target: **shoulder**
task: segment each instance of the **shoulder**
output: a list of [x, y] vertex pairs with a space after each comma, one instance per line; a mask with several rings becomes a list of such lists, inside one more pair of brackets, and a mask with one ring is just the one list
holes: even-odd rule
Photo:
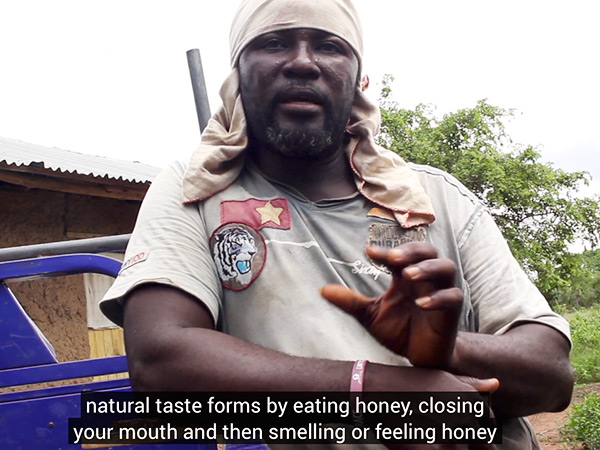
[[437, 168], [431, 166], [412, 163], [408, 163], [409, 167], [416, 173], [424, 189], [431, 197], [435, 195], [443, 194], [447, 197], [451, 197], [455, 196], [464, 201], [474, 206], [478, 206], [482, 203], [480, 199], [465, 186], [459, 180], [449, 173]]
[[455, 236], [458, 240], [466, 238], [472, 228], [487, 211], [485, 203], [452, 175], [442, 170], [430, 166], [408, 163], [419, 179], [421, 184], [431, 201], [435, 212], [437, 225], [451, 226]]
[[163, 208], [168, 205], [170, 208], [179, 209], [185, 207], [183, 192], [183, 186], [186, 169], [186, 164], [181, 161], [173, 161], [163, 168], [152, 182], [146, 194], [142, 203], [141, 212], [151, 207], [156, 206]]
[[173, 161], [163, 168], [152, 182], [152, 185], [164, 183], [174, 184], [178, 184], [181, 186], [184, 176], [186, 169], [186, 164], [181, 161]]

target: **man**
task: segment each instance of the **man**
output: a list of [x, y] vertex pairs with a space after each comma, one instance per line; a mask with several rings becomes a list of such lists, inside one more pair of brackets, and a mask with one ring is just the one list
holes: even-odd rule
[[450, 175], [428, 167], [409, 165], [372, 141], [379, 124], [378, 111], [360, 91], [362, 33], [354, 7], [346, 0], [245, 0], [238, 11], [231, 30], [232, 72], [221, 90], [223, 106], [212, 119], [187, 167], [172, 165], [155, 180], [142, 207], [121, 274], [101, 305], [107, 315], [124, 326], [132, 384], [140, 390], [348, 391], [354, 360], [371, 360], [364, 373], [365, 391], [456, 391], [495, 390], [494, 413], [503, 420], [504, 448], [537, 448], [535, 438], [523, 415], [566, 408], [573, 383], [569, 360], [569, 325], [553, 312], [516, 263], [492, 219], [477, 199]]

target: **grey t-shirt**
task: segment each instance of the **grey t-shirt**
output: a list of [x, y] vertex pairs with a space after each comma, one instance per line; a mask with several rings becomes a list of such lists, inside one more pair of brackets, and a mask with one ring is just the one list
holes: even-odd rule
[[[412, 166], [433, 203], [436, 219], [431, 225], [412, 229], [402, 229], [388, 211], [358, 194], [347, 198], [310, 202], [290, 188], [270, 182], [253, 166], [248, 166], [233, 185], [203, 201], [186, 205], [182, 203], [181, 187], [185, 167], [175, 163], [163, 171], [152, 185], [145, 199], [119, 276], [100, 306], [109, 317], [119, 323], [121, 319], [120, 301], [132, 288], [145, 283], [163, 283], [186, 291], [204, 303], [221, 329], [230, 334], [266, 347], [293, 355], [342, 360], [364, 359], [385, 364], [406, 365], [408, 361], [379, 344], [355, 319], [330, 304], [319, 295], [319, 288], [328, 283], [340, 283], [370, 296], [380, 295], [390, 284], [391, 274], [373, 264], [364, 253], [365, 246], [371, 244], [393, 247], [412, 240], [427, 240], [435, 246], [440, 256], [452, 259], [457, 266], [456, 285], [463, 290], [464, 303], [460, 326], [462, 330], [498, 335], [523, 322], [539, 322], [555, 328], [569, 338], [568, 322], [553, 312], [512, 256], [506, 242], [489, 214], [475, 196], [450, 175], [426, 166]], [[525, 422], [518, 420], [504, 425], [505, 440], [521, 435], [530, 443], [513, 448], [531, 448], [535, 440]]]

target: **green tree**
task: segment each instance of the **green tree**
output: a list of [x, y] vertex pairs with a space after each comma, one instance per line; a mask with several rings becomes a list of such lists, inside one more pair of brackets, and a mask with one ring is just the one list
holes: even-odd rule
[[582, 308], [586, 308], [600, 303], [600, 249], [585, 251], [578, 256], [578, 270], [573, 276], [571, 285], [559, 290], [557, 296], [564, 305], [570, 309]]
[[475, 107], [436, 117], [434, 107], [419, 104], [414, 110], [401, 109], [392, 98], [390, 84], [392, 78], [388, 75], [384, 80], [380, 99], [382, 126], [378, 140], [380, 144], [398, 153], [407, 161], [434, 166], [453, 174], [486, 204], [503, 232], [515, 256], [551, 303], [561, 302], [559, 296], [581, 270], [581, 260], [568, 249], [579, 239], [589, 248], [597, 247], [600, 237], [600, 206], [598, 197], [592, 198], [578, 195], [579, 189], [590, 181], [587, 172], [568, 172], [540, 161], [540, 155], [534, 147], [514, 144], [506, 132], [504, 123], [513, 116], [513, 111], [490, 105], [484, 100], [479, 101]]

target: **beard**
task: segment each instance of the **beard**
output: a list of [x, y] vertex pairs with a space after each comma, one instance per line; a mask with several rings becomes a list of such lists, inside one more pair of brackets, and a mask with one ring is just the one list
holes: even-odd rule
[[280, 152], [283, 156], [302, 158], [317, 158], [321, 155], [328, 154], [341, 146], [344, 132], [344, 129], [338, 130], [325, 129], [321, 130], [287, 129], [283, 129], [278, 126], [268, 126], [265, 131], [265, 142], [270, 150]]
[[269, 150], [287, 157], [317, 159], [324, 157], [340, 149], [344, 142], [346, 125], [347, 125], [352, 103], [348, 103], [346, 107], [337, 112], [329, 100], [325, 99], [323, 104], [324, 122], [321, 127], [304, 127], [299, 120], [297, 126], [280, 127], [275, 117], [275, 110], [277, 103], [276, 99], [269, 103], [261, 114], [254, 111], [250, 114], [246, 114], [249, 136], [264, 145]]

